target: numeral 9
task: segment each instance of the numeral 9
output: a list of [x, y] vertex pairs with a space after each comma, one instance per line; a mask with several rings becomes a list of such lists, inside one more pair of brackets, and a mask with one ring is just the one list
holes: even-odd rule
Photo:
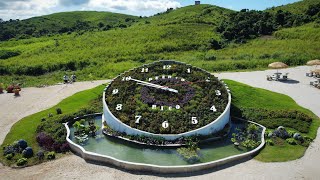
[[112, 92], [113, 95], [117, 94], [119, 91], [118, 89], [114, 89]]

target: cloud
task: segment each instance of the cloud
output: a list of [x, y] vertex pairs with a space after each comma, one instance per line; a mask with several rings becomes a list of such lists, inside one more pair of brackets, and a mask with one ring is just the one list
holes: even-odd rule
[[57, 1], [59, 0], [52, 0], [48, 1], [42, 0], [0, 0], [0, 4], [2, 2], [7, 6], [3, 9], [0, 8], [0, 18], [5, 19], [3, 20], [14, 19], [23, 19], [31, 17], [36, 16], [47, 14], [54, 12], [53, 8], [57, 6]]
[[6, 9], [7, 8], [7, 4], [5, 3], [0, 1], [0, 10]]
[[56, 12], [67, 11], [85, 10], [104, 11], [108, 11], [129, 14], [140, 16], [140, 15], [145, 16], [156, 14], [156, 13], [165, 11], [169, 8], [174, 8], [181, 7], [181, 4], [176, 0], [0, 0], [0, 18], [5, 20], [14, 19], [24, 19], [36, 16], [51, 14]]
[[135, 13], [138, 15], [139, 12], [142, 13], [141, 11], [152, 11], [157, 12], [164, 11], [168, 8], [174, 8], [181, 7], [181, 5], [178, 1], [174, 0], [143, 0], [145, 1], [137, 0], [90, 0], [89, 5], [88, 3], [88, 8], [96, 8], [109, 10], [127, 10]]
[[59, 4], [63, 6], [76, 6], [85, 4], [89, 3], [90, 0], [59, 0]]

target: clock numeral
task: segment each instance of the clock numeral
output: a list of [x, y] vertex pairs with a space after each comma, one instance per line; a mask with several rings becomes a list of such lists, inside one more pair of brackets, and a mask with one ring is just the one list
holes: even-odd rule
[[198, 124], [198, 122], [197, 117], [192, 117], [191, 119], [191, 123], [194, 124]]
[[135, 117], [136, 121], [134, 122], [137, 124], [139, 124], [139, 122], [142, 116], [138, 115], [136, 116]]
[[152, 105], [152, 109], [156, 109], [158, 107], [156, 105]]
[[141, 71], [143, 73], [147, 73], [148, 72], [148, 68], [142, 68]]
[[215, 90], [216, 95], [218, 96], [222, 95], [221, 94], [220, 90]]
[[213, 105], [210, 109], [211, 111], [216, 112], [217, 110], [215, 106]]
[[123, 76], [122, 81], [130, 81], [131, 80], [131, 76], [127, 76], [129, 77], [124, 77]]
[[113, 95], [117, 94], [119, 91], [118, 89], [114, 89], [112, 92]]
[[180, 105], [176, 105], [176, 108], [177, 110], [181, 108]]
[[124, 105], [121, 104], [117, 104], [116, 109], [118, 111], [122, 110], [122, 106]]
[[164, 128], [168, 128], [169, 126], [169, 125], [168, 121], [164, 121], [162, 124], [163, 129]]
[[163, 69], [171, 69], [171, 65], [165, 65], [164, 64]]
[[191, 73], [191, 69], [189, 67], [187, 70], [187, 73]]

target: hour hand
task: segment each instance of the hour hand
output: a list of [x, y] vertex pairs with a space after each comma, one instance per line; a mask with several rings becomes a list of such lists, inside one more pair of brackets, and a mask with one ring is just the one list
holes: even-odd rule
[[130, 80], [137, 82], [137, 84], [143, 85], [146, 86], [155, 88], [164, 90], [176, 93], [178, 93], [178, 90], [173, 89], [166, 86], [163, 86], [152, 83], [147, 82], [131, 78]]

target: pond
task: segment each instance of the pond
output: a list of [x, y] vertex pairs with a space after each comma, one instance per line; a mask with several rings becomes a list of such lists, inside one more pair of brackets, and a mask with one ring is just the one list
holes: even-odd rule
[[[136, 144], [111, 137], [108, 137], [102, 134], [101, 128], [97, 133], [96, 138], [90, 137], [86, 143], [81, 145], [86, 151], [92, 152], [113, 157], [120, 160], [138, 163], [167, 166], [171, 166], [186, 165], [191, 164], [186, 161], [180, 156], [175, 148], [169, 148], [157, 147], [145, 146]], [[199, 145], [200, 151], [200, 160], [194, 164], [200, 163], [204, 163], [213, 161], [235, 155], [247, 152], [249, 151], [245, 148], [236, 148], [231, 141], [232, 133], [236, 131], [236, 128], [240, 128], [244, 127], [244, 122], [232, 122], [230, 132], [227, 137], [221, 140]], [[71, 125], [70, 130], [70, 138], [74, 143], [79, 144], [74, 136], [74, 129]], [[102, 127], [102, 116], [93, 117], [97, 126]]]

